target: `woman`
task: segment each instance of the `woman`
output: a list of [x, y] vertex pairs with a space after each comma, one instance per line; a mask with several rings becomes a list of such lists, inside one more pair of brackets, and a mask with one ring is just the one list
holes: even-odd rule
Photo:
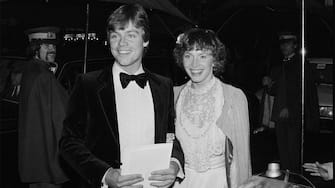
[[176, 105], [176, 136], [181, 143], [185, 157], [185, 178], [181, 183], [176, 182], [174, 187], [189, 188], [227, 188], [236, 187], [246, 180], [251, 174], [251, 170], [249, 146], [249, 121], [246, 97], [241, 90], [220, 81], [214, 74], [222, 71], [225, 61], [226, 55], [225, 46], [222, 44], [213, 31], [196, 28], [193, 28], [182, 34], [178, 38], [174, 53], [176, 61], [186, 72], [190, 79], [186, 84], [174, 88]]

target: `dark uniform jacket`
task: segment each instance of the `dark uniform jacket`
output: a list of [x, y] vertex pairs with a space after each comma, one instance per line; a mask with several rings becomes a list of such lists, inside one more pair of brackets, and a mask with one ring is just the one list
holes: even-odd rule
[[65, 90], [57, 80], [52, 72], [50, 71], [47, 63], [39, 60], [33, 59], [26, 64], [22, 77], [21, 85], [19, 113], [18, 140], [18, 160], [19, 172], [22, 182], [39, 182], [52, 183], [56, 184], [65, 182], [68, 179], [65, 175], [59, 164], [58, 146], [58, 142], [60, 138], [63, 125], [62, 123], [65, 117], [66, 104], [68, 96]]
[[[275, 121], [280, 121], [279, 113], [283, 108], [287, 108], [289, 113], [289, 121], [297, 122], [297, 123], [301, 122], [302, 107], [301, 106], [302, 102], [301, 98], [302, 88], [302, 72], [301, 59], [296, 55], [289, 60], [281, 62], [280, 64], [272, 68], [270, 76], [274, 82], [274, 84], [270, 92], [275, 96], [274, 105], [273, 103], [272, 120]], [[304, 99], [304, 113], [306, 129], [310, 131], [318, 131], [319, 127], [319, 108], [318, 103], [316, 83], [314, 78], [316, 74], [313, 71], [309, 63], [305, 62]]]
[[[102, 178], [109, 167], [120, 168], [120, 151], [118, 125], [116, 110], [115, 97], [111, 66], [103, 70], [97, 71], [81, 75], [78, 79], [70, 98], [66, 118], [64, 122], [64, 128], [62, 138], [60, 142], [61, 152], [63, 157], [82, 178], [86, 180], [90, 187], [100, 187]], [[169, 130], [174, 130], [174, 101], [172, 83], [169, 79], [149, 72], [145, 70], [148, 74], [148, 79], [150, 86], [154, 104], [155, 132], [155, 143], [165, 143], [167, 134]], [[172, 156], [178, 159], [183, 167], [184, 157], [179, 142], [175, 139], [173, 147]]]

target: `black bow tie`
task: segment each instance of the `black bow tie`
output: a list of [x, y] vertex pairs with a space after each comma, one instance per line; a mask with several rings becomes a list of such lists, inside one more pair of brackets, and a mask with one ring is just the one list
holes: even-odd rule
[[147, 80], [148, 80], [147, 75], [148, 74], [144, 73], [137, 75], [129, 75], [125, 73], [120, 73], [120, 79], [122, 87], [122, 88], [126, 88], [130, 81], [134, 81], [143, 89], [145, 87]]

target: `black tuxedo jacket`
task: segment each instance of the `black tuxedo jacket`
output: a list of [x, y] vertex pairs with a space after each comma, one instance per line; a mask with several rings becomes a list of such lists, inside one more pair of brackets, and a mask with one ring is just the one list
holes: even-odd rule
[[[113, 80], [112, 70], [111, 65], [104, 70], [96, 71], [81, 75], [78, 78], [68, 104], [67, 114], [65, 119], [60, 146], [61, 155], [77, 173], [89, 183], [91, 187], [100, 187], [102, 178], [109, 167], [120, 168], [120, 151], [118, 127]], [[166, 78], [150, 72], [145, 69], [147, 73], [153, 99], [155, 115], [155, 143], [166, 143], [166, 133], [174, 131], [174, 102], [172, 82]], [[174, 139], [172, 157], [177, 158], [183, 167], [184, 165], [184, 156], [180, 145], [178, 141]]]

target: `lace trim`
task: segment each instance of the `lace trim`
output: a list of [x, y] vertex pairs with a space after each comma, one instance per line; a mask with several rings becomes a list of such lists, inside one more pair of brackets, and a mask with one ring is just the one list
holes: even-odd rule
[[207, 93], [210, 89], [212, 89], [215, 84], [216, 84], [216, 80], [214, 76], [208, 83], [208, 84], [200, 88], [192, 88], [192, 83], [190, 80], [187, 84], [186, 87], [188, 87], [190, 93], [191, 92], [193, 94], [203, 94]]
[[216, 78], [213, 78], [206, 87], [199, 90], [191, 88], [191, 82], [188, 82], [183, 90], [180, 95], [180, 98], [182, 102], [181, 106], [182, 106], [181, 112], [180, 116], [183, 123], [181, 125], [189, 137], [196, 138], [200, 137], [204, 135], [209, 131], [210, 125], [215, 124], [216, 119], [220, 114], [222, 108], [220, 109], [216, 102], [218, 97], [215, 96], [220, 93], [218, 85], [220, 84]]
[[216, 126], [216, 122], [220, 115], [224, 104], [223, 89], [218, 78], [213, 78], [208, 85], [208, 87], [204, 88], [200, 91], [192, 88], [190, 82], [187, 83], [185, 87], [181, 92], [176, 107], [177, 116], [176, 125], [176, 135], [181, 143], [185, 154], [185, 161], [188, 166], [198, 171], [205, 171], [211, 168], [211, 159], [224, 154], [224, 142], [225, 136], [220, 129]]

